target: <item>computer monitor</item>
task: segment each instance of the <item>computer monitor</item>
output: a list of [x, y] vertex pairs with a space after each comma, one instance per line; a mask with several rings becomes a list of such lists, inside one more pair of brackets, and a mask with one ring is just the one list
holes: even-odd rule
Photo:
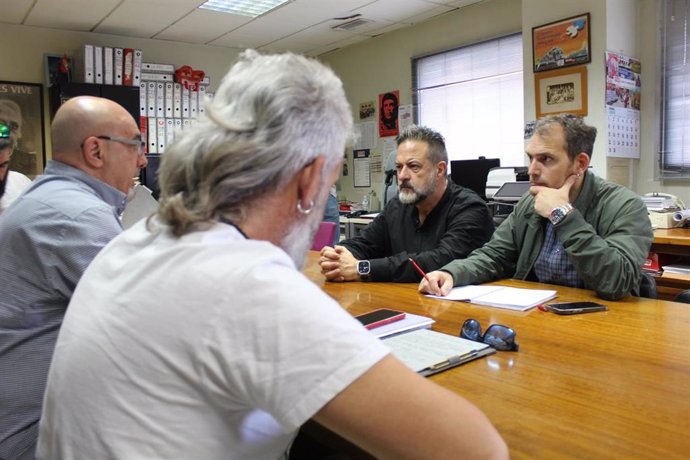
[[451, 180], [458, 185], [468, 188], [474, 191], [486, 201], [486, 187], [487, 177], [489, 170], [496, 167], [500, 167], [500, 159], [489, 159], [481, 157], [480, 158], [471, 160], [454, 160], [450, 162], [451, 170]]

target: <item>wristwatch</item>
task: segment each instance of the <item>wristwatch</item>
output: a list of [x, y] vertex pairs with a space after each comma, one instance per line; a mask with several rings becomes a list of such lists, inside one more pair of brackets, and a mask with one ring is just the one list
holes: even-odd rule
[[361, 280], [368, 280], [370, 276], [370, 262], [367, 260], [363, 260], [358, 262], [358, 264], [357, 269]]
[[569, 202], [565, 204], [557, 207], [552, 210], [549, 219], [552, 224], [555, 225], [559, 224], [574, 208]]

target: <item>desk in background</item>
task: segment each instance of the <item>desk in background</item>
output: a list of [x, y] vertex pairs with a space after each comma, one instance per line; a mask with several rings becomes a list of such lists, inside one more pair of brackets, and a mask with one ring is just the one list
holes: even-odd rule
[[608, 305], [610, 311], [570, 316], [561, 316], [533, 309], [526, 313], [428, 298], [418, 293], [416, 284], [374, 283], [359, 282], [341, 283], [326, 282], [319, 271], [317, 253], [311, 253], [306, 263], [304, 273], [352, 314], [357, 314], [378, 308], [394, 308], [435, 318], [434, 330], [457, 335], [463, 322], [470, 317], [479, 320], [484, 328], [493, 323], [508, 325], [516, 331], [520, 352], [501, 352], [430, 377], [436, 383], [467, 398], [487, 414], [506, 441], [514, 459], [555, 458], [687, 458], [690, 454], [690, 381], [690, 305], [632, 297], [616, 302], [598, 300], [592, 291], [506, 279], [494, 284], [558, 290], [558, 301], [594, 300]]
[[366, 217], [362, 216], [358, 217], [352, 217], [340, 216], [340, 221], [341, 235], [344, 235], [344, 238], [348, 239], [357, 236], [361, 231], [364, 228], [375, 218], [373, 217]]
[[[671, 229], [655, 229], [651, 251], [659, 254], [662, 261], [665, 257], [672, 256], [678, 256], [681, 262], [690, 265], [690, 229], [680, 228], [675, 228]], [[690, 288], [690, 276], [686, 275], [665, 273], [661, 276], [655, 278], [657, 283], [659, 298], [667, 300], [671, 300], [680, 292]]]

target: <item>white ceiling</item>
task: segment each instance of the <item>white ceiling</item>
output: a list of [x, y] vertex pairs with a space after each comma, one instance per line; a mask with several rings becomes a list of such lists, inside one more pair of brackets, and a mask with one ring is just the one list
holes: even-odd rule
[[[314, 56], [372, 38], [381, 34], [422, 22], [438, 15], [481, 1], [477, 0], [294, 0], [258, 18], [252, 18], [197, 9], [204, 0], [0, 0], [0, 22], [64, 30], [99, 33], [237, 48], [252, 48], [270, 51], [291, 51]], [[332, 28], [356, 19], [336, 19], [353, 15], [372, 22], [351, 30], [337, 30]]]

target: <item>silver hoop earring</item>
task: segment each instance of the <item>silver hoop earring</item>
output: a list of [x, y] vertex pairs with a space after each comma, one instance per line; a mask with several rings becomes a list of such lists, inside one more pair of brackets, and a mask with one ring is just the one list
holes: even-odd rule
[[308, 215], [313, 209], [314, 205], [314, 201], [310, 199], [309, 205], [310, 206], [306, 209], [302, 207], [301, 201], [297, 201], [297, 208], [298, 212], [304, 215]]

